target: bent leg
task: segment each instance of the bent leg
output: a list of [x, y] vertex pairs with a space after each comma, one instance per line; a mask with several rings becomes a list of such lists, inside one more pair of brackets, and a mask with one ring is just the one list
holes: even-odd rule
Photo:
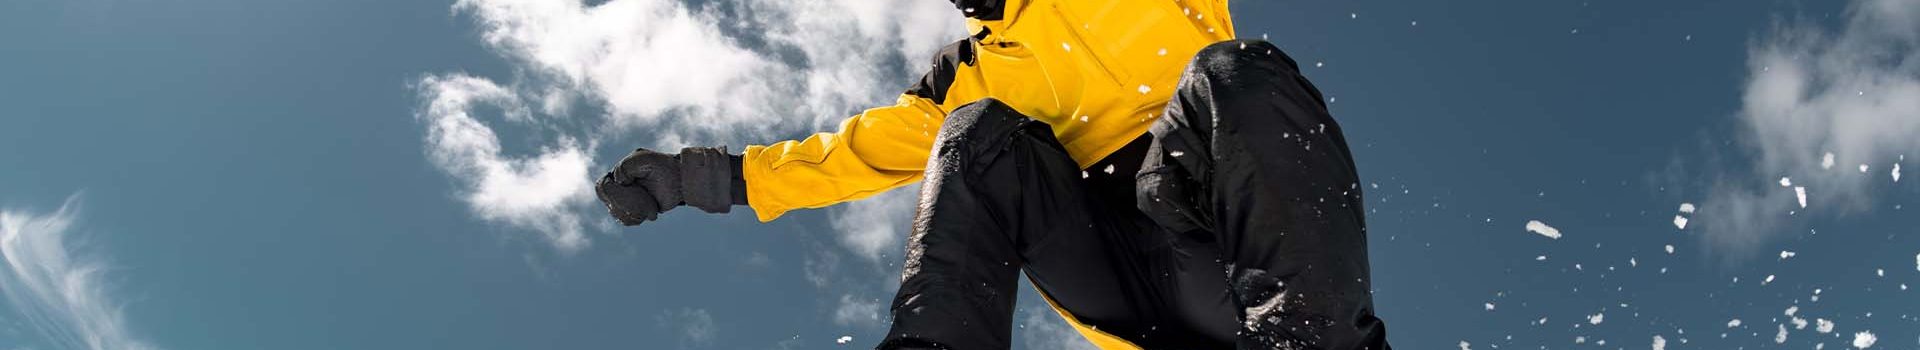
[[1237, 40], [1214, 44], [1202, 50], [1189, 66], [1164, 116], [1151, 130], [1155, 140], [1139, 180], [1141, 194], [1137, 204], [1163, 226], [1174, 231], [1213, 236], [1219, 244], [1242, 323], [1240, 348], [1387, 349], [1384, 324], [1373, 315], [1361, 194], [1356, 170], [1339, 125], [1329, 116], [1320, 93], [1298, 71], [1296, 63], [1271, 44], [1256, 40]]

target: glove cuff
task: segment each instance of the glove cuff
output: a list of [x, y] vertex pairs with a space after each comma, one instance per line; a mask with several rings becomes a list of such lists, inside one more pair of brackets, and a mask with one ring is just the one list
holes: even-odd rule
[[682, 149], [679, 155], [683, 196], [683, 200], [686, 205], [711, 213], [728, 213], [733, 204], [734, 194], [733, 179], [739, 171], [724, 147], [713, 148], [703, 147], [690, 147]]

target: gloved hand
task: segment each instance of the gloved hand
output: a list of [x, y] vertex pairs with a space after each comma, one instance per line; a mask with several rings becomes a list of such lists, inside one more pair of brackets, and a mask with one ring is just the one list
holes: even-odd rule
[[736, 155], [729, 155], [724, 148], [689, 147], [676, 154], [666, 154], [642, 148], [631, 153], [597, 181], [594, 191], [612, 216], [624, 225], [631, 226], [658, 219], [659, 214], [684, 204], [689, 205], [710, 213], [727, 213], [732, 205], [746, 205], [745, 186], [740, 171], [741, 158]]

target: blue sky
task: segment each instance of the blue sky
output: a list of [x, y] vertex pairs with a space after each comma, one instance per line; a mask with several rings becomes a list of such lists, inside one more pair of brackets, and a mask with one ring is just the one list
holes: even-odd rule
[[[957, 12], [937, 0], [281, 1], [16, 0], [0, 3], [0, 290], [0, 349], [828, 349], [868, 347], [883, 331], [912, 189], [758, 224], [746, 210], [720, 216], [681, 210], [636, 229], [615, 227], [586, 193], [586, 182], [631, 148], [766, 143], [824, 129], [860, 108], [887, 102], [921, 72], [928, 53], [959, 36]], [[1367, 188], [1376, 302], [1394, 343], [1404, 348], [1786, 348], [1920, 348], [1920, 254], [1915, 180], [1894, 177], [1920, 145], [1920, 1], [1240, 1], [1233, 6], [1242, 37], [1266, 36], [1303, 63], [1346, 129]], [[1031, 293], [1023, 295], [1017, 349], [1085, 347]], [[1555, 229], [1558, 239], [1527, 230], [1530, 220]]]

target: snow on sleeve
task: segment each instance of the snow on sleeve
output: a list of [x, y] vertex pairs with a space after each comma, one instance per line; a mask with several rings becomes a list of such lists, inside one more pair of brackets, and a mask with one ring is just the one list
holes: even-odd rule
[[1877, 341], [1877, 337], [1870, 331], [1862, 331], [1855, 334], [1852, 344], [1856, 348], [1861, 349], [1865, 349], [1870, 347]]
[[1562, 237], [1562, 235], [1560, 231], [1538, 220], [1531, 220], [1526, 223], [1525, 228], [1528, 232], [1533, 232], [1551, 239], [1558, 239]]

